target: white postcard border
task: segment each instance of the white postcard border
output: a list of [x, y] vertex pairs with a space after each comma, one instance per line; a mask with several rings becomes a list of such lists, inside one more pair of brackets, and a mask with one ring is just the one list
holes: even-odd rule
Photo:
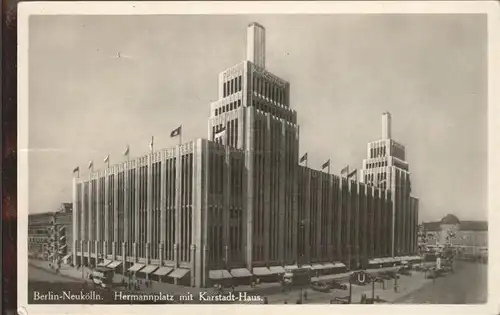
[[[493, 1], [422, 1], [400, 2], [396, 1], [342, 2], [308, 2], [304, 1], [290, 2], [194, 2], [28, 2], [20, 3], [18, 7], [18, 245], [18, 306], [23, 308], [20, 313], [33, 314], [134, 314], [139, 311], [144, 312], [195, 312], [199, 314], [254, 314], [258, 312], [274, 313], [286, 311], [289, 315], [313, 311], [316, 315], [336, 313], [343, 314], [385, 314], [389, 313], [422, 314], [440, 314], [449, 312], [455, 314], [498, 314], [500, 310], [500, 294], [496, 280], [500, 280], [499, 266], [493, 263], [499, 260], [499, 245], [500, 201], [496, 198], [496, 193], [500, 192], [500, 150], [500, 119], [500, 13], [498, 3]], [[488, 287], [488, 303], [475, 305], [296, 305], [208, 305], [28, 305], [27, 291], [28, 267], [27, 257], [28, 195], [28, 163], [27, 158], [28, 136], [28, 53], [29, 19], [30, 15], [117, 15], [186, 14], [384, 14], [382, 13], [437, 14], [483, 13], [488, 15], [488, 198], [489, 244]]]

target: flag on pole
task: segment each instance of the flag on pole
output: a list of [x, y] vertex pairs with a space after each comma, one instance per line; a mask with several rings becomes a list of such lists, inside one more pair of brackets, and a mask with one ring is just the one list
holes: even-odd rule
[[78, 172], [79, 172], [79, 166], [78, 166], [73, 169], [73, 173]]
[[298, 163], [301, 163], [308, 160], [308, 153], [306, 153], [300, 158], [300, 162]]
[[151, 140], [149, 144], [149, 147], [151, 151], [153, 151], [154, 145], [154, 138], [152, 135]]
[[348, 165], [344, 167], [341, 171], [341, 176], [347, 176], [349, 173], [349, 167]]
[[352, 172], [347, 175], [348, 180], [349, 179], [354, 176], [356, 181], [357, 181], [357, 169], [354, 169]]
[[109, 161], [109, 153], [104, 159], [104, 163], [108, 163]]
[[222, 128], [222, 129], [216, 132], [214, 136], [214, 141], [218, 141], [217, 140], [225, 137], [226, 133], [226, 128]]
[[129, 155], [129, 151], [130, 151], [129, 145], [127, 145], [127, 147], [123, 154], [124, 156], [128, 156]]
[[178, 127], [171, 132], [170, 137], [175, 137], [181, 135], [182, 129], [182, 125]]
[[329, 160], [325, 162], [322, 166], [322, 170], [330, 166], [330, 158]]
[[88, 169], [92, 169], [93, 167], [93, 161], [91, 160], [88, 165]]

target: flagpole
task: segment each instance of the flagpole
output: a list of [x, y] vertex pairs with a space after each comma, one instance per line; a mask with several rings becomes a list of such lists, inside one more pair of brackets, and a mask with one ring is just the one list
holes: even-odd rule
[[179, 141], [179, 146], [183, 145], [182, 144], [182, 125], [180, 126]]

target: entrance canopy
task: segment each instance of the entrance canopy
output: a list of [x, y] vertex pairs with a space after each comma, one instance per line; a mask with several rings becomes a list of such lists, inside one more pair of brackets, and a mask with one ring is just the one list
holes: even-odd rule
[[272, 274], [282, 274], [286, 273], [285, 269], [281, 266], [271, 266], [269, 269]]
[[236, 278], [241, 278], [250, 277], [253, 275], [247, 270], [249, 269], [243, 268], [238, 268], [236, 269], [232, 269], [230, 272], [232, 276]]
[[158, 269], [158, 266], [154, 265], [148, 265], [139, 271], [140, 273], [149, 274], [151, 273], [157, 269]]
[[272, 275], [271, 271], [268, 268], [264, 267], [256, 267], [252, 269], [252, 273], [257, 276], [261, 276]]
[[311, 269], [314, 270], [319, 270], [328, 269], [322, 264], [313, 264]]
[[173, 271], [173, 272], [168, 275], [168, 277], [177, 278], [175, 279], [180, 279], [186, 276], [190, 271], [189, 269], [179, 268], [178, 268]]
[[232, 276], [227, 270], [223, 270], [210, 270], [209, 273], [209, 278], [213, 280], [228, 279], [232, 278]]
[[298, 266], [296, 265], [287, 265], [286, 267], [285, 265], [285, 270], [290, 271], [297, 269], [298, 269]]
[[135, 263], [135, 264], [127, 270], [130, 272], [136, 272], [143, 268], [146, 265], [139, 263]]
[[104, 260], [104, 261], [99, 263], [97, 266], [101, 267], [105, 267], [106, 266], [112, 262], [111, 260]]
[[120, 261], [114, 261], [112, 262], [105, 267], [107, 267], [113, 269], [114, 269], [121, 265], [123, 263]]
[[170, 273], [173, 269], [174, 268], [168, 267], [161, 267], [152, 273], [154, 274], [152, 275], [164, 276]]

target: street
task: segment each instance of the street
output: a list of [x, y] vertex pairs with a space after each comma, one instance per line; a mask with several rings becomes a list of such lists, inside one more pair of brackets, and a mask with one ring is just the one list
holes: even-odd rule
[[49, 271], [39, 268], [34, 267], [30, 264], [28, 267], [28, 276], [29, 282], [64, 282], [62, 283], [69, 282], [77, 282], [81, 283], [82, 281], [83, 280], [78, 281], [77, 279], [70, 278], [66, 276], [62, 275], [59, 275]]
[[442, 278], [436, 279], [435, 283], [431, 282], [427, 284], [423, 287], [410, 295], [396, 301], [396, 303], [413, 304], [475, 304], [487, 302], [487, 273], [488, 265], [484, 264], [468, 262], [457, 262], [455, 273]]
[[[455, 266], [455, 272], [436, 279], [425, 279], [423, 272], [413, 271], [411, 276], [401, 276], [397, 283], [397, 292], [394, 288], [395, 284], [394, 280], [386, 280], [384, 286], [380, 283], [375, 284], [375, 297], [379, 296], [384, 303], [407, 304], [461, 304], [482, 303], [486, 302], [487, 292], [487, 265], [467, 262], [457, 262]], [[55, 301], [33, 301], [33, 292], [47, 292], [51, 291], [58, 292], [65, 291], [91, 293], [92, 291], [99, 292], [103, 299], [91, 303], [118, 304], [113, 298], [113, 291], [94, 288], [93, 283], [87, 280], [86, 286], [83, 279], [62, 274], [57, 274], [51, 270], [45, 270], [40, 267], [29, 265], [28, 275], [29, 279], [28, 286], [30, 303], [62, 303]], [[295, 289], [290, 292], [283, 292], [280, 285], [258, 287], [254, 289], [235, 287], [235, 293], [244, 291], [251, 294], [267, 298], [268, 304], [296, 304], [300, 297], [300, 289]], [[306, 292], [307, 299], [302, 299], [303, 304], [327, 304], [336, 297], [346, 297], [350, 294], [348, 290], [335, 289], [327, 293], [315, 291], [310, 288], [305, 288], [302, 293]], [[196, 295], [200, 288], [191, 288], [155, 283], [153, 287], [141, 289], [139, 293], [173, 293], [181, 291], [190, 292]], [[352, 303], [359, 303], [363, 294], [370, 298], [372, 294], [372, 286], [369, 284], [364, 286], [352, 285]], [[200, 289], [209, 292], [214, 290], [210, 289]], [[229, 290], [224, 290], [224, 293], [229, 293]], [[77, 300], [69, 303], [79, 303]], [[176, 286], [176, 290], [171, 289]], [[253, 304], [258, 302], [248, 302]], [[198, 303], [194, 301], [190, 303]]]

